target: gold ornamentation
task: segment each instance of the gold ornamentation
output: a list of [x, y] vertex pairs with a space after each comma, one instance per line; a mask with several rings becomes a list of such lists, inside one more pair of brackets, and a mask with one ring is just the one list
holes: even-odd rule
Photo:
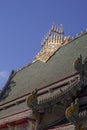
[[37, 104], [37, 89], [34, 90], [36, 91], [33, 91], [31, 95], [28, 96], [27, 101], [27, 105], [32, 108], [33, 108], [33, 106]]
[[64, 45], [70, 41], [70, 37], [66, 37], [62, 36], [64, 35], [64, 30], [62, 25], [58, 26], [60, 27], [58, 29], [54, 24], [51, 29], [51, 30], [44, 39], [42, 43], [42, 47], [40, 51], [36, 56], [33, 62], [37, 61], [38, 60], [42, 61], [43, 62], [47, 62], [52, 55], [59, 49], [60, 49], [60, 47]]
[[78, 118], [78, 111], [79, 107], [78, 100], [76, 98], [75, 103], [71, 103], [71, 107], [70, 105], [66, 110], [66, 118], [71, 122], [75, 122], [76, 118]]

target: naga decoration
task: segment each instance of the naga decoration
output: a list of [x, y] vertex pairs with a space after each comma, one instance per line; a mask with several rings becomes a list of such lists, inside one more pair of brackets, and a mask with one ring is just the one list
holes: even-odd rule
[[47, 62], [52, 55], [61, 47], [70, 41], [71, 39], [69, 36], [65, 37], [64, 36], [64, 30], [62, 25], [58, 26], [60, 27], [58, 28], [54, 25], [53, 25], [50, 31], [47, 35], [42, 42], [42, 47], [40, 51], [36, 56], [37, 57], [35, 57], [33, 62], [37, 61], [38, 60], [42, 61], [43, 62]]
[[80, 55], [74, 62], [74, 67], [77, 72], [86, 71], [87, 71], [87, 57], [83, 60], [81, 53]]
[[28, 96], [27, 101], [27, 106], [31, 108], [33, 110], [35, 105], [37, 104], [37, 89], [34, 90], [36, 91], [33, 91], [31, 95]]
[[[51, 111], [49, 115], [54, 113], [53, 112], [54, 108], [58, 107], [57, 108], [58, 111], [61, 108], [63, 111], [64, 109], [65, 115], [62, 116], [65, 116], [66, 114], [66, 118], [67, 118], [69, 122], [74, 123], [74, 124], [78, 130], [82, 130], [82, 126], [79, 122], [78, 119], [79, 121], [79, 103], [77, 99], [77, 98], [80, 93], [87, 85], [87, 58], [84, 59], [86, 60], [83, 60], [81, 54], [80, 57], [79, 57], [75, 60], [74, 65], [75, 70], [79, 73], [79, 77], [77, 77], [74, 79], [70, 81], [69, 82], [69, 83], [65, 90], [61, 90], [57, 92], [59, 93], [54, 93], [51, 95], [41, 100], [37, 100], [39, 99], [39, 96], [37, 92], [38, 92], [37, 89], [34, 90], [31, 95], [29, 95], [27, 99], [27, 103], [28, 107], [30, 107], [31, 108], [33, 112], [32, 114], [36, 117], [38, 117], [37, 122], [39, 121], [39, 125], [41, 125], [41, 121], [43, 121], [43, 117], [45, 120], [45, 116], [48, 112], [49, 114], [49, 108], [51, 108]], [[71, 102], [71, 106], [70, 104]], [[37, 126], [38, 128], [38, 125]]]
[[69, 121], [70, 122], [76, 122], [77, 117], [78, 119], [78, 115], [79, 105], [77, 100], [76, 98], [75, 103], [71, 103], [71, 107], [70, 105], [66, 110], [66, 117]]
[[80, 55], [74, 62], [74, 67], [77, 72], [79, 72], [80, 76], [80, 79], [83, 83], [84, 81], [84, 77], [87, 77], [87, 56], [83, 61], [82, 55]]

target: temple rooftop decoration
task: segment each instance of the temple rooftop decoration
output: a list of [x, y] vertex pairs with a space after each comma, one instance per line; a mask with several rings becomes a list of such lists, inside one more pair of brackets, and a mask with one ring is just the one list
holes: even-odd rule
[[1, 91], [0, 92], [0, 130], [26, 130], [81, 130], [87, 130], [87, 28], [85, 31], [78, 34], [74, 37], [73, 38], [64, 35], [64, 29], [62, 25], [57, 26], [53, 25], [49, 32], [46, 36], [42, 42], [41, 47], [42, 45], [40, 52], [36, 55], [34, 60], [32, 61], [34, 62], [29, 63], [18, 70], [12, 70], [12, 71], [5, 85]]
[[56, 25], [52, 25], [52, 27], [48, 34], [46, 35], [41, 44], [42, 47], [40, 51], [36, 56], [37, 57], [35, 57], [33, 62], [37, 61], [38, 60], [42, 61], [43, 62], [47, 62], [54, 53], [64, 45], [68, 43], [71, 39], [70, 36], [64, 36], [64, 29], [62, 24], [60, 24], [59, 27], [56, 27]]

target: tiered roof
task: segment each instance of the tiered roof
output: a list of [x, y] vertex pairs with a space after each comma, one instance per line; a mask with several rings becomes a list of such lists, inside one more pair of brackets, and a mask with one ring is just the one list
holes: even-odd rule
[[[73, 66], [73, 63], [80, 54], [81, 54], [84, 60], [87, 55], [87, 31], [83, 32], [85, 33], [80, 34], [74, 38], [69, 40], [67, 44], [63, 44], [64, 42], [64, 37], [61, 36], [61, 42], [58, 41], [57, 38], [59, 38], [60, 33], [62, 35], [63, 35], [63, 31], [61, 31], [61, 33], [55, 31], [55, 33], [58, 33], [58, 37], [54, 35], [54, 32], [52, 32], [52, 34], [48, 37], [54, 37], [53, 40], [56, 39], [56, 40], [58, 44], [56, 44], [56, 50], [53, 43], [50, 50], [54, 49], [53, 50], [51, 54], [48, 58], [48, 51], [45, 49], [47, 59], [41, 58], [40, 54], [42, 54], [43, 56], [44, 53], [39, 52], [32, 63], [27, 65], [21, 69], [17, 71], [11, 73], [10, 77], [6, 85], [0, 94], [0, 120], [1, 120], [14, 114], [17, 114], [24, 111], [28, 111], [29, 109], [26, 104], [26, 98], [36, 87], [38, 90], [39, 95], [41, 93], [46, 89], [46, 92], [48, 92], [48, 88], [52, 85], [54, 85], [58, 83], [59, 82], [63, 82], [64, 79], [68, 79], [67, 78], [76, 74], [76, 71]], [[46, 42], [45, 43], [45, 47], [46, 48], [47, 45], [49, 49], [49, 44], [53, 42]], [[39, 58], [38, 60], [38, 56], [39, 54]], [[60, 43], [60, 47], [59, 44], [59, 42]], [[44, 60], [45, 62], [42, 61]]]

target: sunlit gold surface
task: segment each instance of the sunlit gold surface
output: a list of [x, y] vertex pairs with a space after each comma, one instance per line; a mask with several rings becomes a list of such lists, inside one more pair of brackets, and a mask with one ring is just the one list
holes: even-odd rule
[[70, 37], [66, 37], [62, 36], [64, 35], [64, 30], [62, 25], [61, 24], [59, 28], [58, 28], [54, 25], [53, 25], [50, 32], [47, 34], [42, 43], [42, 47], [40, 51], [36, 56], [33, 62], [34, 62], [38, 60], [42, 61], [43, 62], [47, 62], [52, 55], [62, 46], [69, 42], [70, 41]]

